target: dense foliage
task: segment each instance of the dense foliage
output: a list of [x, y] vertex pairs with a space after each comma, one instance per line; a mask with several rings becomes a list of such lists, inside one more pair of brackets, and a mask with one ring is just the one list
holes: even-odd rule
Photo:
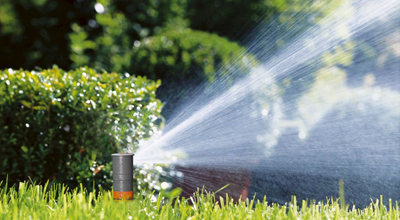
[[128, 150], [131, 152], [137, 148], [138, 140], [145, 139], [158, 129], [162, 105], [159, 100], [155, 98], [155, 92], [160, 83], [148, 80], [144, 77], [134, 77], [113, 73], [98, 73], [92, 69], [82, 68], [67, 72], [61, 69], [54, 68], [40, 71], [8, 70], [0, 71], [0, 127], [0, 179], [4, 179], [8, 176], [9, 182], [13, 183], [30, 178], [35, 181], [41, 181], [52, 180], [56, 182], [62, 182], [74, 187], [81, 183], [90, 188], [96, 181], [96, 187], [100, 185], [107, 188], [111, 187], [111, 153]]
[[[327, 14], [336, 4], [330, 4], [328, 8], [322, 3], [316, 2], [310, 5], [308, 1], [302, 0], [298, 1], [276, 0], [269, 1], [263, 0], [242, 1], [236, 0], [203, 1], [197, 0], [173, 0], [147, 1], [101, 0], [77, 1], [35, 0], [31, 1], [19, 0], [3, 0], [0, 6], [0, 50], [7, 61], [0, 64], [0, 68], [17, 68], [21, 67], [31, 69], [36, 66], [43, 67], [51, 67], [54, 63], [65, 69], [85, 65], [100, 69], [121, 72], [129, 62], [135, 42], [160, 33], [163, 29], [172, 30], [187, 28], [215, 33], [234, 41], [239, 41], [244, 44], [250, 39], [246, 36], [254, 34], [259, 23], [269, 27], [268, 35], [269, 43], [281, 45], [281, 41], [274, 42], [286, 34], [287, 30], [295, 29], [293, 14], [303, 19], [302, 24], [308, 22], [307, 18], [313, 18]], [[280, 23], [274, 23], [276, 17], [280, 17]]]
[[184, 10], [181, 6], [186, 0], [166, 1], [116, 1], [100, 1], [93, 6], [97, 11], [90, 24], [80, 25], [77, 23], [72, 23], [72, 31], [69, 35], [71, 52], [70, 58], [75, 66], [89, 65], [96, 69], [102, 69], [119, 72], [126, 71], [133, 65], [130, 61], [133, 51], [134, 44], [139, 40], [158, 33], [162, 27], [169, 26], [185, 26], [185, 21], [183, 17]]
[[45, 0], [34, 0], [30, 1], [22, 0], [2, 0], [0, 4], [0, 52], [2, 55], [2, 62], [0, 62], [0, 69], [9, 68], [19, 68], [32, 69], [36, 66], [44, 68], [50, 68], [54, 63], [63, 68], [69, 68], [71, 64], [69, 58], [69, 42], [66, 38], [66, 34], [71, 31], [70, 23], [86, 24], [94, 16], [93, 3], [89, 1], [83, 1], [67, 0], [63, 1]]

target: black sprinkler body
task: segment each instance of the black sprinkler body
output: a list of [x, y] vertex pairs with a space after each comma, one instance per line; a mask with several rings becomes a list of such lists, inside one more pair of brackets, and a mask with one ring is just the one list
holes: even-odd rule
[[133, 200], [133, 158], [134, 154], [130, 153], [118, 153], [112, 154], [113, 166], [113, 200]]

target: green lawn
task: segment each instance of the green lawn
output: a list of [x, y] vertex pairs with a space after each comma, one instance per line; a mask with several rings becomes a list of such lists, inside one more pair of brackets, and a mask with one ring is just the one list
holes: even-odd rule
[[[140, 196], [137, 193], [135, 201], [121, 202], [113, 202], [111, 190], [100, 192], [98, 196], [81, 189], [70, 191], [63, 185], [41, 186], [30, 184], [20, 183], [18, 192], [12, 188], [7, 192], [4, 187], [0, 189], [0, 219], [127, 219], [297, 219], [396, 219], [400, 219], [398, 203], [393, 204], [389, 198], [389, 207], [385, 206], [380, 200], [363, 209], [348, 208], [341, 208], [339, 202], [330, 200], [308, 204], [304, 200], [301, 208], [294, 202], [284, 206], [269, 203], [265, 200], [260, 202], [251, 200], [244, 202], [234, 203], [230, 198], [214, 198], [213, 194], [197, 195], [188, 199], [167, 199], [162, 196], [156, 198], [152, 195]], [[173, 197], [176, 192], [169, 192], [166, 196]]]

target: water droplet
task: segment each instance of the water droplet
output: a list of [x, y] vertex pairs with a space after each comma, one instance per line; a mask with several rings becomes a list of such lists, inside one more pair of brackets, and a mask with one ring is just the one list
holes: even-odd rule
[[167, 189], [169, 187], [169, 183], [165, 182], [162, 182], [161, 185], [162, 190], [163, 189]]
[[101, 14], [105, 12], [105, 10], [104, 6], [100, 3], [96, 3], [94, 7], [97, 13]]
[[27, 123], [25, 124], [28, 129], [30, 125]]
[[306, 137], [306, 133], [302, 131], [298, 133], [299, 140], [300, 139], [304, 139]]

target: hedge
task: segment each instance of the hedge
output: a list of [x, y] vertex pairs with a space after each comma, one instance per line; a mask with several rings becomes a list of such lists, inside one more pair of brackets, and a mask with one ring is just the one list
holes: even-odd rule
[[155, 92], [160, 85], [160, 81], [151, 81], [143, 77], [133, 77], [128, 74], [106, 73], [99, 73], [86, 67], [81, 68], [67, 72], [55, 67], [51, 69], [37, 71], [15, 70], [11, 69], [0, 71], [0, 179], [8, 178], [9, 184], [30, 179], [36, 182], [44, 182], [48, 180], [65, 183], [72, 187], [76, 187], [81, 183], [90, 190], [95, 180], [95, 187], [111, 188], [111, 153], [126, 151], [135, 151], [139, 140], [147, 138], [160, 127], [162, 103], [156, 98]]

